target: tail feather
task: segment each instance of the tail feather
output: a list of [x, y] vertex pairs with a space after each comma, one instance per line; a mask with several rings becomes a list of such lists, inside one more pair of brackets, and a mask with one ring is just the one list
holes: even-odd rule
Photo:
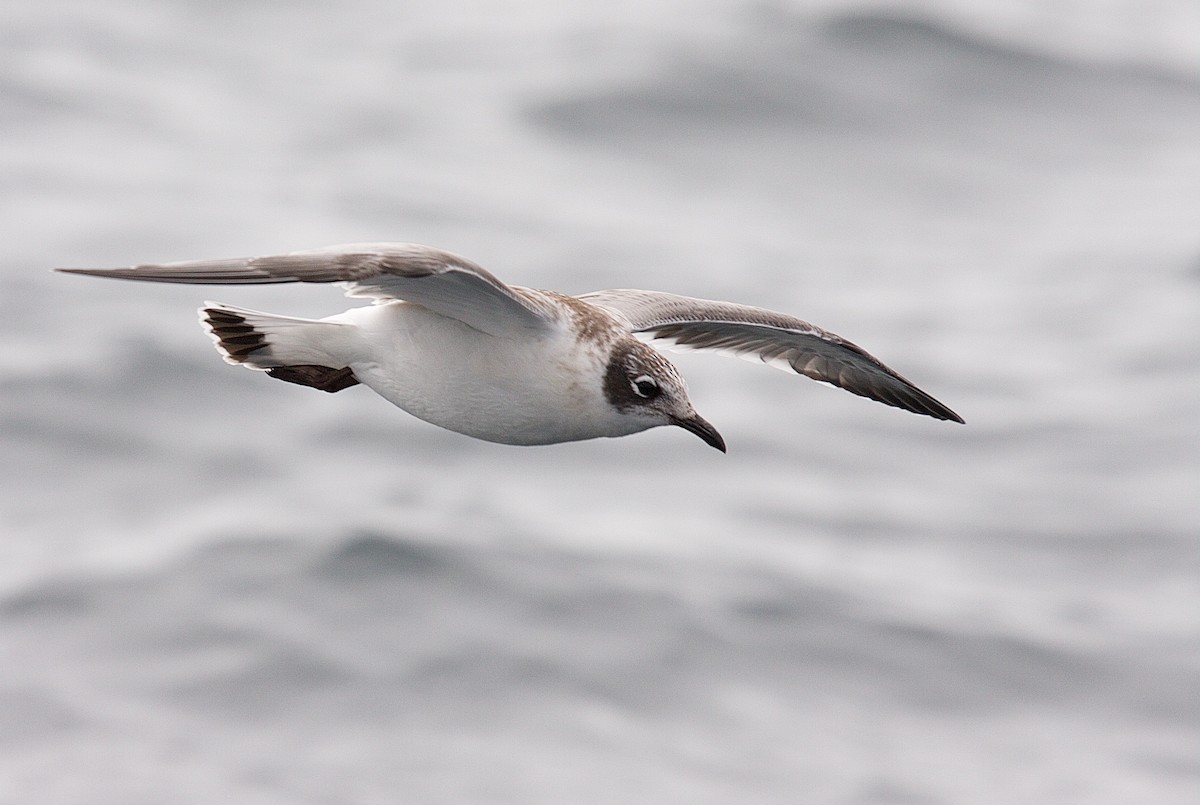
[[331, 357], [324, 347], [328, 342], [329, 328], [340, 328], [347, 325], [332, 322], [281, 316], [209, 302], [199, 311], [201, 322], [226, 362], [266, 372], [274, 378], [333, 392], [358, 384], [350, 369]]
[[[264, 333], [259, 331], [243, 315], [231, 309], [210, 307], [200, 310], [202, 323], [226, 361], [233, 364], [247, 363], [253, 353], [265, 351], [269, 347]], [[267, 368], [256, 366], [251, 362], [251, 368]]]

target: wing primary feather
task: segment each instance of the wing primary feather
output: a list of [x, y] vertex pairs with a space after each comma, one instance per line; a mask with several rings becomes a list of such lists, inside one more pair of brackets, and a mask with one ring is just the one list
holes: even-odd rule
[[543, 294], [509, 286], [475, 263], [463, 257], [436, 248], [410, 243], [355, 243], [272, 256], [178, 262], [103, 269], [79, 268], [57, 269], [67, 273], [149, 282], [228, 285], [291, 283], [339, 283], [351, 297], [368, 298], [381, 303], [401, 300], [419, 305], [494, 336], [526, 335], [559, 326], [558, 308], [548, 302]]
[[265, 271], [251, 267], [249, 260], [235, 259], [171, 264], [150, 264], [131, 267], [104, 269], [76, 268], [60, 268], [55, 270], [64, 273], [152, 282], [190, 284], [224, 284], [228, 285], [285, 283], [298, 281], [295, 277], [273, 275]]
[[756, 357], [770, 365], [791, 370], [802, 375], [843, 388], [852, 393], [922, 415], [962, 423], [964, 419], [854, 343], [797, 318], [768, 309], [643, 290], [619, 289], [584, 294], [583, 299], [618, 313], [629, 322], [631, 330], [682, 349], [714, 351], [741, 357]]

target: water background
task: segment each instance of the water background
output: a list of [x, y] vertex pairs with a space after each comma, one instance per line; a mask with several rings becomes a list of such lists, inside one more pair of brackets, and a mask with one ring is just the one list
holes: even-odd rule
[[[1200, 84], [1200, 12], [1190, 0], [1079, 2], [447, 2], [6, 2], [0, 8], [0, 803], [1187, 803], [1200, 791]], [[725, 457], [678, 429], [539, 449], [487, 445], [414, 420], [360, 387], [330, 396], [224, 365], [193, 320], [204, 298], [297, 315], [326, 316], [353, 303], [320, 286], [213, 289], [138, 285], [51, 274], [47, 269], [279, 252], [355, 240], [413, 240], [464, 253], [512, 283], [569, 291], [636, 286], [757, 304], [797, 314], [860, 343], [966, 417], [965, 428], [908, 415], [781, 372], [709, 355], [675, 355], [699, 410], [729, 441]]]

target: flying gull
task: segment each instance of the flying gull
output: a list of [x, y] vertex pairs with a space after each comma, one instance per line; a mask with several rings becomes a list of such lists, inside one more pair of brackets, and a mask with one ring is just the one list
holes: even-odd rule
[[757, 360], [917, 414], [962, 423], [957, 414], [853, 343], [795, 317], [761, 308], [645, 290], [603, 290], [577, 296], [507, 285], [469, 259], [435, 248], [411, 243], [363, 243], [263, 257], [192, 261], [111, 269], [57, 269], [69, 273], [156, 282], [228, 285], [304, 282], [340, 284], [349, 296], [371, 298], [375, 303], [318, 320], [289, 317], [209, 302], [199, 310], [201, 321], [227, 362], [264, 372], [277, 379], [334, 393], [361, 383], [410, 414], [438, 426], [479, 439], [512, 445], [535, 445], [627, 435], [667, 424], [682, 427], [723, 452], [724, 438], [693, 409], [681, 374], [651, 343], [678, 349], [710, 351]]

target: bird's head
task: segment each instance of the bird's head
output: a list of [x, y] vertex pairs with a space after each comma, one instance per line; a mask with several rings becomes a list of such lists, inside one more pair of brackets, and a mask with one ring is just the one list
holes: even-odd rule
[[688, 396], [686, 384], [674, 366], [659, 353], [635, 338], [629, 337], [616, 344], [609, 359], [604, 378], [604, 391], [607, 401], [625, 420], [633, 420], [637, 430], [666, 425], [678, 426], [695, 434], [706, 443], [722, 452], [726, 451], [724, 440], [714, 427], [695, 412]]

